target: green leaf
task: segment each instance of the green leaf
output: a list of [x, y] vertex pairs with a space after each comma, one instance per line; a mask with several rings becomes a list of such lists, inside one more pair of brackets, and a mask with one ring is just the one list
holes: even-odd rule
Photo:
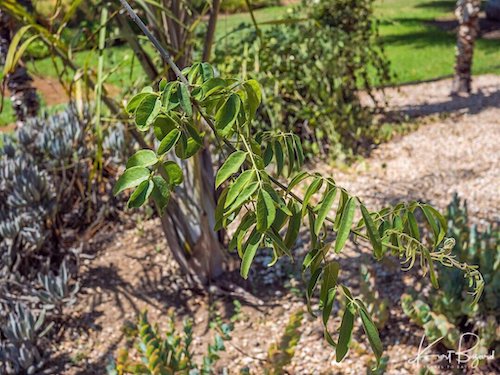
[[168, 183], [160, 176], [153, 176], [152, 180], [154, 184], [154, 187], [152, 193], [152, 197], [157, 205], [161, 216], [163, 214], [165, 209], [168, 204], [170, 196], [170, 189]]
[[205, 62], [204, 61], [201, 65], [201, 74], [203, 82], [206, 82], [214, 77], [214, 71], [212, 67], [209, 63]]
[[135, 122], [139, 130], [143, 131], [147, 130], [149, 126], [155, 119], [159, 112], [161, 108], [161, 102], [158, 96], [154, 94], [149, 94], [139, 104], [135, 113]]
[[178, 185], [182, 183], [183, 179], [183, 175], [182, 170], [179, 165], [178, 165], [173, 161], [168, 161], [163, 164], [163, 166], [165, 171], [168, 176], [170, 186], [171, 185]]
[[383, 352], [383, 348], [382, 343], [380, 339], [378, 331], [369, 314], [363, 305], [358, 311], [361, 317], [364, 330], [368, 338], [371, 347], [377, 359], [377, 363], [381, 357]]
[[198, 150], [202, 147], [202, 143], [200, 141], [199, 137], [195, 138], [191, 136], [187, 136], [183, 130], [180, 137], [180, 142], [178, 141], [175, 148], [175, 152], [178, 157], [182, 159], [188, 159], [198, 152]]
[[285, 139], [285, 143], [287, 151], [289, 165], [288, 166], [288, 178], [291, 174], [294, 169], [295, 161], [295, 154], [294, 149], [293, 140], [291, 137], [287, 136]]
[[301, 171], [303, 172], [299, 172], [296, 176], [295, 175], [288, 185], [287, 189], [287, 193], [288, 192], [292, 191], [292, 189], [305, 179], [310, 176], [308, 172], [306, 171]]
[[151, 93], [142, 92], [137, 94], [131, 98], [126, 107], [126, 110], [128, 114], [135, 114], [135, 112], [142, 101], [145, 98], [149, 96], [154, 97], [156, 100], [156, 95], [155, 95]]
[[218, 78], [212, 78], [202, 84], [201, 88], [203, 92], [205, 98], [224, 89], [227, 85], [226, 81], [224, 79], [220, 78], [216, 77]]
[[162, 78], [159, 83], [158, 85], [159, 89], [159, 91], [164, 91], [165, 88], [168, 83], [168, 81], [164, 78]]
[[225, 187], [222, 191], [220, 195], [217, 200], [217, 203], [215, 211], [215, 220], [214, 231], [218, 231], [222, 229], [224, 225], [224, 206], [227, 195], [229, 188], [230, 187]]
[[143, 149], [138, 151], [128, 159], [126, 166], [127, 169], [132, 167], [139, 166], [145, 167], [150, 166], [156, 164], [158, 160], [154, 151], [146, 149]]
[[285, 254], [291, 258], [292, 258], [292, 255], [290, 251], [286, 246], [283, 241], [279, 235], [279, 233], [272, 228], [271, 228], [265, 232], [272, 241], [275, 248], [279, 249], [279, 250], [281, 254]]
[[352, 335], [353, 328], [354, 322], [354, 317], [353, 308], [350, 302], [346, 307], [344, 313], [341, 324], [339, 332], [339, 337], [336, 349], [336, 361], [340, 363], [347, 353], [349, 348]]
[[321, 177], [316, 177], [313, 181], [309, 186], [305, 193], [302, 205], [302, 216], [305, 216], [304, 215], [307, 210], [309, 202], [312, 197], [321, 187], [323, 183], [323, 181]]
[[361, 211], [362, 215], [366, 228], [369, 240], [373, 247], [375, 256], [378, 260], [383, 256], [383, 252], [381, 240], [379, 233], [376, 227], [370, 214], [366, 208], [362, 203], [361, 206]]
[[338, 231], [340, 225], [342, 214], [344, 210], [345, 205], [347, 202], [349, 197], [347, 193], [343, 190], [341, 190], [341, 194], [339, 199], [339, 203], [337, 208], [335, 220], [334, 225], [333, 227], [335, 231]]
[[176, 128], [170, 131], [163, 139], [159, 145], [157, 150], [158, 154], [158, 155], [162, 155], [166, 153], [172, 149], [179, 139], [181, 135], [181, 132]]
[[314, 317], [315, 317], [315, 315], [312, 310], [310, 302], [317, 285], [320, 276], [323, 270], [322, 268], [317, 268], [312, 274], [310, 279], [308, 283], [308, 286], [306, 291], [306, 295], [307, 307], [310, 314]]
[[300, 209], [297, 203], [294, 202], [291, 207], [292, 215], [288, 222], [288, 226], [284, 241], [285, 245], [289, 248], [292, 248], [295, 243], [299, 233], [302, 217]]
[[341, 216], [340, 222], [334, 249], [336, 253], [340, 253], [344, 247], [347, 240], [349, 236], [352, 224], [354, 218], [354, 214], [356, 206], [355, 198], [352, 197], [348, 198]]
[[317, 217], [315, 222], [314, 233], [318, 235], [329, 212], [334, 202], [337, 190], [335, 187], [332, 187], [326, 194], [320, 205]]
[[232, 237], [228, 245], [228, 250], [234, 250], [237, 246], [239, 256], [242, 257], [243, 255], [242, 241], [244, 237], [248, 232], [249, 229], [254, 225], [256, 220], [254, 212], [247, 212], [242, 218], [240, 223]]
[[323, 278], [321, 286], [320, 295], [320, 301], [322, 302], [323, 312], [322, 311], [323, 319], [323, 324], [326, 326], [333, 307], [334, 298], [340, 266], [338, 262], [333, 261], [329, 263], [324, 267]]
[[218, 172], [216, 176], [215, 184], [216, 188], [218, 187], [232, 175], [237, 172], [246, 159], [247, 153], [243, 151], [239, 150], [232, 153], [227, 159], [221, 167]]
[[136, 190], [132, 193], [126, 205], [130, 208], [136, 208], [140, 207], [144, 204], [151, 194], [153, 190], [154, 184], [152, 180], [147, 180], [140, 183]]
[[427, 207], [428, 206], [422, 204], [421, 209], [433, 233], [434, 239], [434, 246], [438, 245], [440, 241], [439, 240], [440, 231], [437, 223], [431, 212]]
[[411, 236], [417, 240], [418, 241], [420, 241], [420, 233], [416, 219], [413, 213], [414, 212], [408, 211], [407, 214], [409, 228]]
[[254, 230], [249, 237], [245, 245], [244, 250], [241, 266], [240, 275], [247, 280], [249, 271], [257, 250], [260, 244], [263, 235], [259, 233]]
[[274, 154], [273, 151], [272, 144], [270, 143], [268, 143], [264, 152], [263, 159], [264, 165], [266, 166], [270, 165], [269, 164], [272, 160]]
[[302, 166], [304, 163], [304, 154], [300, 137], [295, 134], [294, 133], [293, 138], [295, 146], [296, 153], [297, 155], [297, 159], [299, 166]]
[[225, 102], [217, 112], [215, 118], [215, 126], [218, 131], [223, 135], [228, 135], [232, 127], [235, 122], [239, 113], [241, 104], [241, 100], [238, 95], [233, 93], [228, 98]]
[[255, 172], [252, 170], [248, 170], [240, 174], [236, 179], [230, 186], [225, 203], [224, 208], [228, 208], [234, 201], [245, 187], [252, 181], [254, 180], [255, 176]]
[[227, 214], [229, 214], [235, 211], [243, 204], [249, 200], [249, 199], [257, 189], [259, 185], [259, 182], [253, 182], [246, 186], [242, 191], [236, 198], [229, 208]]
[[141, 183], [149, 178], [150, 174], [150, 170], [145, 167], [138, 166], [136, 167], [132, 167], [126, 170], [120, 177], [116, 183], [113, 190], [113, 194], [116, 195], [125, 190], [129, 188], [132, 188], [137, 186]]
[[192, 108], [190, 96], [188, 88], [184, 83], [179, 83], [179, 88], [177, 92], [179, 100], [181, 107], [185, 112], [187, 116], [191, 116], [192, 114]]
[[276, 160], [277, 174], [277, 175], [281, 175], [284, 165], [284, 159], [283, 150], [281, 144], [277, 139], [274, 143], [274, 152]]
[[264, 232], [270, 228], [276, 216], [276, 209], [272, 198], [269, 193], [261, 189], [258, 195], [256, 212], [257, 220], [257, 231]]
[[244, 87], [247, 95], [249, 115], [253, 120], [255, 116], [256, 111], [260, 104], [262, 96], [260, 87], [257, 81], [253, 80], [250, 80], [244, 83]]
[[180, 119], [173, 113], [172, 116], [164, 114], [158, 115], [153, 123], [155, 137], [160, 141], [162, 141], [166, 135], [170, 133], [172, 130], [177, 128], [178, 124], [180, 124]]
[[177, 86], [178, 82], [176, 81], [171, 81], [173, 82], [169, 82], [162, 88], [159, 89], [162, 91], [162, 105], [168, 108], [172, 95], [174, 88]]
[[32, 25], [25, 25], [19, 29], [10, 41], [9, 46], [5, 60], [3, 74], [5, 76], [14, 70], [17, 63], [16, 58], [16, 53], [18, 49], [19, 44], [22, 38], [27, 31], [32, 28]]

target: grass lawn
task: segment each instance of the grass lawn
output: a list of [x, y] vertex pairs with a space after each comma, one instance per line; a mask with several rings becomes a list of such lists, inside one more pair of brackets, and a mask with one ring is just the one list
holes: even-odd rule
[[[396, 76], [394, 83], [401, 83], [433, 79], [453, 74], [455, 40], [457, 36], [452, 32], [446, 32], [429, 22], [438, 19], [454, 19], [455, 0], [377, 0], [375, 4], [375, 13], [380, 23], [380, 31], [393, 72]], [[131, 51], [126, 46], [107, 48], [105, 58], [106, 71], [113, 70], [106, 82], [121, 88], [132, 87], [135, 80], [143, 78], [138, 62], [133, 59]], [[500, 40], [481, 40], [477, 42], [475, 53], [473, 70], [474, 74], [491, 73], [500, 74]], [[251, 19], [248, 13], [221, 15], [216, 32], [216, 39], [223, 44], [224, 37], [242, 22], [251, 23]], [[289, 7], [271, 7], [255, 11], [257, 22], [264, 22], [281, 18], [287, 11]], [[41, 75], [57, 76], [49, 58], [28, 64], [30, 69]], [[97, 53], [90, 51], [75, 54], [74, 61], [81, 66], [86, 65], [96, 67]], [[13, 122], [12, 113], [9, 100], [5, 100], [4, 109], [0, 116], [0, 125]], [[237, 33], [230, 36], [237, 37]], [[152, 51], [148, 44], [148, 50]]]
[[[391, 66], [393, 72], [397, 74], [396, 83], [402, 83], [414, 81], [431, 79], [453, 74], [456, 35], [452, 32], [446, 32], [436, 26], [430, 25], [429, 21], [437, 19], [454, 19], [453, 11], [456, 4], [455, 0], [378, 0], [376, 4], [375, 13], [380, 22], [380, 31]], [[500, 40], [491, 40], [479, 39], [475, 51], [473, 69], [473, 74], [494, 73], [500, 74]]]

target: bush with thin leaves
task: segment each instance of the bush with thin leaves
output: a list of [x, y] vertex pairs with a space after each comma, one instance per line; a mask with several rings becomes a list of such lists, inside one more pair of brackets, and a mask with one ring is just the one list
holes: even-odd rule
[[294, 9], [284, 20], [271, 27], [255, 29], [247, 25], [240, 30], [233, 30], [238, 37], [228, 36], [223, 42], [216, 45], [215, 62], [225, 76], [246, 76], [256, 78], [263, 86], [263, 102], [257, 113], [258, 122], [254, 125], [265, 130], [273, 129], [296, 133], [302, 140], [307, 157], [321, 156], [350, 161], [358, 155], [370, 150], [373, 145], [387, 139], [382, 126], [375, 121], [372, 109], [362, 105], [358, 96], [361, 90], [373, 96], [374, 86], [389, 83], [389, 64], [378, 36], [378, 27], [373, 15], [373, 0], [322, 0], [318, 1], [304, 1], [303, 5]]

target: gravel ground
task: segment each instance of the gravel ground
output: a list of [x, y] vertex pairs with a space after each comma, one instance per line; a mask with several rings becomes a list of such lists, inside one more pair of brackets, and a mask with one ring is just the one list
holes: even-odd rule
[[[469, 203], [470, 216], [479, 219], [499, 220], [500, 198], [498, 194], [500, 179], [500, 76], [480, 76], [473, 81], [478, 89], [470, 98], [448, 98], [449, 80], [426, 83], [387, 90], [390, 106], [411, 116], [431, 116], [419, 119], [421, 124], [416, 131], [379, 147], [369, 158], [346, 171], [322, 164], [311, 168], [332, 175], [338, 183], [364, 199], [369, 206], [376, 207], [402, 200], [415, 199], [428, 201], [444, 210], [455, 191]], [[199, 296], [185, 289], [181, 278], [173, 269], [164, 266], [171, 263], [165, 250], [158, 223], [151, 220], [143, 224], [141, 229], [125, 230], [106, 234], [108, 241], [101, 242], [98, 256], [93, 260], [87, 260], [83, 268], [82, 292], [77, 305], [70, 313], [76, 325], [67, 332], [56, 349], [66, 363], [63, 374], [101, 374], [108, 356], [125, 342], [121, 329], [126, 320], [133, 321], [135, 313], [147, 307], [152, 321], [161, 319], [169, 308], [174, 308], [179, 318], [194, 315], [197, 338], [194, 343], [195, 351], [200, 354], [212, 339], [207, 329], [210, 308], [213, 304], [213, 296]], [[232, 341], [228, 342], [220, 363], [230, 374], [238, 373], [241, 368], [248, 367], [253, 374], [260, 374], [270, 344], [279, 341], [291, 313], [304, 309], [304, 298], [296, 292], [301, 280], [288, 281], [287, 275], [296, 273], [297, 266], [280, 260], [277, 265], [278, 272], [261, 271], [253, 274], [252, 292], [263, 301], [263, 305], [244, 305], [235, 322]], [[366, 249], [351, 248], [341, 255], [343, 277], [349, 280], [358, 278], [360, 263], [369, 263], [375, 272], [380, 298], [387, 298], [391, 307], [388, 323], [381, 333], [389, 363], [387, 374], [416, 374], [419, 368], [407, 361], [415, 357], [423, 331], [411, 324], [401, 311], [398, 300], [406, 288], [420, 283], [418, 274], [401, 272], [397, 263], [389, 262], [373, 264]], [[354, 333], [355, 344], [343, 364], [335, 363], [334, 354], [323, 339], [321, 322], [306, 315], [295, 355], [286, 372], [292, 374], [364, 374], [373, 358], [360, 329]], [[231, 299], [223, 298], [216, 301], [216, 305], [226, 318], [233, 316]], [[338, 328], [340, 318], [333, 316], [332, 329]], [[258, 256], [257, 263], [266, 264], [266, 256]], [[430, 283], [422, 279], [424, 290]], [[298, 257], [306, 250], [298, 248]], [[438, 373], [448, 373], [448, 369], [440, 369]]]

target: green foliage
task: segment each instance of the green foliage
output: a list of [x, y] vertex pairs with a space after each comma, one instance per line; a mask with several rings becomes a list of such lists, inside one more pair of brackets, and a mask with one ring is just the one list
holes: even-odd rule
[[[131, 195], [144, 197], [139, 203], [144, 203], [148, 197], [154, 200], [160, 210], [164, 210], [166, 200], [161, 202], [152, 194], [144, 194], [152, 179], [160, 179], [168, 192], [175, 191], [175, 184], [181, 181], [182, 171], [174, 158], [188, 159], [203, 147], [203, 137], [213, 136], [219, 151], [227, 156], [217, 175], [217, 183], [221, 190], [215, 213], [215, 228], [234, 227], [233, 236], [228, 245], [230, 250], [236, 249], [241, 259], [241, 276], [248, 279], [253, 259], [260, 248], [271, 248], [274, 254], [273, 264], [282, 256], [293, 257], [291, 252], [303, 222], [309, 225], [311, 236], [310, 250], [303, 262], [303, 270], [311, 274], [307, 295], [309, 303], [314, 296], [316, 288], [320, 285], [319, 297], [326, 339], [333, 347], [337, 344], [327, 328], [337, 292], [345, 296], [350, 315], [359, 316], [378, 361], [383, 353], [378, 331], [369, 311], [360, 298], [354, 297], [342, 282], [339, 263], [329, 260], [329, 253], [335, 241], [335, 252], [342, 253], [348, 238], [352, 235], [371, 244], [376, 260], [391, 255], [398, 256], [410, 269], [418, 261], [436, 286], [434, 261], [449, 267], [460, 267], [469, 279], [476, 299], [481, 295], [482, 277], [476, 269], [455, 260], [444, 246], [440, 250], [442, 234], [446, 231], [446, 221], [438, 212], [428, 205], [417, 202], [403, 203], [371, 213], [359, 198], [351, 195], [331, 178], [301, 171], [303, 160], [301, 142], [294, 134], [277, 131], [255, 131], [256, 113], [262, 94], [257, 81], [214, 78], [215, 73], [209, 64], [197, 63], [183, 70], [185, 75], [170, 83], [160, 83], [159, 92], [148, 89], [148, 97], [142, 93], [131, 99], [130, 113], [137, 119], [136, 110], [151, 94], [161, 104], [160, 109], [148, 104], [149, 111], [140, 115], [148, 122], [137, 124], [139, 129], [146, 131], [151, 127], [160, 144], [173, 128], [181, 133], [170, 152], [162, 154], [156, 151], [157, 163], [144, 167], [134, 166], [126, 169], [116, 189], [117, 193], [125, 186], [138, 186]], [[342, 336], [343, 345], [342, 356], [349, 344], [348, 338], [351, 325], [346, 323]], [[140, 175], [140, 182], [126, 179], [134, 168], [144, 168]], [[437, 230], [422, 237], [414, 225], [429, 226]], [[164, 165], [176, 168], [180, 179], [174, 180]], [[301, 183], [309, 186], [302, 200], [297, 194]], [[419, 223], [415, 214], [425, 211], [429, 214]], [[363, 217], [357, 224], [353, 221], [359, 207]], [[291, 178], [289, 186], [283, 183], [276, 177]], [[189, 93], [180, 93], [184, 86], [189, 88]], [[335, 206], [335, 216], [328, 216]], [[330, 235], [335, 233], [337, 242]]]
[[451, 253], [460, 261], [479, 265], [479, 269], [483, 275], [485, 284], [483, 294], [476, 305], [471, 304], [472, 296], [467, 292], [468, 283], [458, 271], [445, 267], [438, 267], [437, 271], [440, 275], [441, 287], [437, 293], [433, 293], [426, 299], [406, 295], [402, 296], [402, 305], [405, 312], [414, 322], [422, 326], [429, 340], [433, 341], [443, 336], [443, 343], [449, 348], [457, 348], [459, 335], [463, 332], [475, 332], [480, 338], [479, 345], [474, 349], [477, 354], [485, 354], [492, 349], [499, 350], [500, 338], [496, 332], [500, 315], [500, 303], [498, 297], [500, 293], [500, 232], [497, 224], [489, 224], [485, 231], [478, 230], [476, 225], [469, 225], [466, 201], [462, 204], [455, 194], [448, 208], [448, 236], [452, 237], [456, 243]]
[[[244, 12], [248, 11], [247, 0], [221, 0], [220, 11], [226, 13]], [[263, 8], [264, 7], [275, 6], [280, 4], [280, 0], [248, 0], [253, 9]]]
[[273, 343], [268, 349], [268, 356], [267, 361], [264, 367], [264, 373], [268, 375], [279, 375], [285, 373], [284, 367], [291, 363], [295, 353], [295, 349], [299, 341], [302, 334], [301, 329], [303, 318], [303, 311], [299, 310], [291, 314], [283, 335], [278, 343]]
[[389, 317], [389, 302], [387, 298], [381, 298], [376, 286], [374, 272], [364, 265], [361, 265], [360, 275], [361, 273], [360, 284], [360, 294], [378, 329], [383, 329], [385, 326]]
[[341, 159], [350, 158], [379, 140], [379, 126], [373, 122], [371, 110], [362, 106], [358, 97], [359, 90], [364, 90], [371, 94], [373, 85], [387, 83], [389, 78], [388, 64], [378, 39], [377, 24], [373, 21], [372, 0], [352, 0], [330, 1], [323, 0], [318, 2], [307, 2], [290, 15], [287, 22], [277, 24], [271, 28], [254, 30], [248, 29], [239, 32], [242, 38], [230, 38], [217, 46], [216, 62], [225, 75], [253, 76], [264, 85], [263, 104], [258, 112], [259, 125], [263, 130], [275, 129], [297, 134], [302, 139], [307, 157], [319, 155]]
[[[184, 321], [182, 333], [176, 332], [174, 315], [170, 314], [168, 318], [168, 326], [164, 335], [160, 331], [158, 325], [153, 326], [148, 322], [147, 312], [143, 312], [139, 317], [137, 328], [127, 330], [128, 338], [137, 344], [135, 350], [131, 348], [123, 348], [119, 350], [116, 359], [107, 366], [108, 374], [120, 375], [125, 374], [188, 374], [192, 375], [197, 374], [209, 375], [214, 373], [214, 366], [219, 357], [218, 353], [225, 350], [224, 341], [230, 339], [229, 334], [231, 330], [230, 326], [223, 324], [219, 326], [222, 336], [216, 333], [213, 344], [208, 345], [207, 354], [203, 356], [203, 363], [199, 366], [194, 362], [191, 347], [193, 340], [193, 323], [189, 319]], [[138, 356], [141, 360], [135, 360]]]

